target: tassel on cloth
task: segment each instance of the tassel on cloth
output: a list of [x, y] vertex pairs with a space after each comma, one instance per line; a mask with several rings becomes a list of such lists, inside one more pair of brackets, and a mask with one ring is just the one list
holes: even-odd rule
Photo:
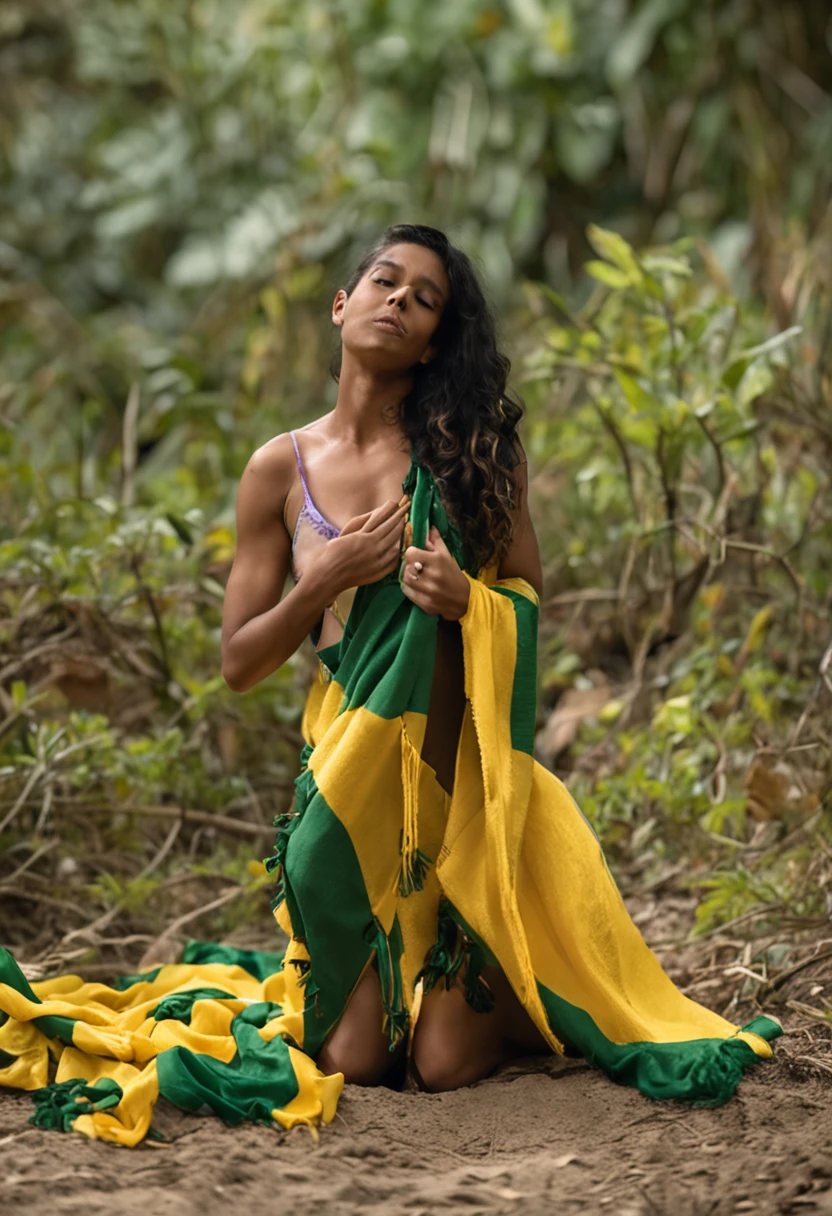
[[416, 977], [416, 983], [422, 980], [424, 994], [428, 993], [440, 979], [444, 979], [446, 991], [450, 989], [458, 973], [464, 965], [464, 992], [467, 1003], [477, 1012], [491, 1012], [494, 1007], [494, 996], [490, 987], [480, 974], [488, 961], [482, 947], [470, 937], [451, 914], [449, 901], [444, 896], [440, 903], [437, 921], [437, 938], [427, 955], [423, 966]]
[[424, 994], [430, 992], [439, 980], [444, 978], [446, 990], [449, 990], [464, 960], [459, 941], [459, 929], [457, 924], [449, 914], [447, 908], [447, 901], [443, 899], [440, 903], [437, 921], [437, 938], [427, 955], [423, 966], [416, 976], [416, 983], [422, 980]]
[[418, 796], [421, 758], [410, 739], [403, 717], [402, 719], [401, 745], [402, 751], [403, 825], [400, 837], [400, 849], [402, 858], [398, 889], [399, 896], [405, 897], [423, 889], [425, 878], [432, 859], [418, 847]]
[[385, 932], [381, 921], [375, 916], [365, 932], [365, 942], [375, 948], [384, 1015], [383, 1030], [390, 1038], [389, 1051], [393, 1051], [406, 1032], [409, 1021], [409, 1013], [404, 1003], [400, 968], [393, 956], [389, 937]]
[[[308, 803], [314, 787], [314, 778], [308, 766], [309, 759], [313, 750], [313, 745], [307, 741], [302, 749], [300, 755], [301, 770], [294, 782], [295, 794], [292, 807], [288, 810], [277, 815], [272, 821], [277, 830], [274, 852], [270, 857], [263, 859], [263, 864], [267, 872], [275, 876], [275, 887], [270, 902], [272, 913], [289, 895], [285, 878], [285, 865], [286, 853], [291, 836], [298, 826]], [[289, 915], [293, 914], [293, 924], [298, 926], [295, 936], [300, 937], [302, 933], [301, 921], [293, 900]]]
[[111, 1109], [121, 1102], [123, 1095], [122, 1088], [113, 1079], [102, 1077], [92, 1084], [82, 1078], [74, 1078], [61, 1082], [55, 1082], [32, 1093], [37, 1109], [28, 1122], [39, 1128], [46, 1130], [70, 1131], [75, 1120], [82, 1114], [90, 1114]]

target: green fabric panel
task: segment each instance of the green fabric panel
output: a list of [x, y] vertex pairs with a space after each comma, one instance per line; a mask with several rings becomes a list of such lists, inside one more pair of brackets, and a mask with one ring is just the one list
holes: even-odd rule
[[[32, 1003], [42, 1004], [11, 954], [7, 949], [0, 947], [0, 981], [17, 991]], [[34, 1017], [32, 1021], [39, 1031], [49, 1038], [58, 1038], [67, 1045], [73, 1045], [73, 1030], [77, 1020], [66, 1017], [54, 1015], [46, 1015], [39, 1017]]]
[[784, 1033], [781, 1026], [771, 1018], [764, 1015], [759, 1015], [746, 1024], [742, 1028], [743, 1031], [756, 1034], [768, 1041], [775, 1039]]
[[375, 920], [366, 890], [361, 869], [348, 831], [330, 808], [322, 794], [316, 788], [288, 842], [284, 864], [285, 880], [300, 911], [311, 967], [305, 985], [307, 999], [304, 1014], [304, 1051], [314, 1058], [327, 1034], [339, 1017], [372, 952], [364, 936]]
[[156, 1059], [160, 1094], [184, 1110], [195, 1111], [205, 1104], [229, 1124], [237, 1124], [244, 1120], [272, 1123], [272, 1109], [282, 1109], [298, 1095], [299, 1088], [287, 1045], [280, 1034], [267, 1044], [257, 1032], [274, 1016], [275, 1004], [263, 1001], [250, 1006], [231, 1021], [231, 1032], [237, 1046], [236, 1056], [228, 1063], [176, 1046], [160, 1053]]
[[537, 709], [538, 637], [539, 606], [520, 593], [507, 588], [493, 587], [493, 591], [511, 600], [515, 609], [517, 644], [512, 693], [510, 720], [512, 747], [533, 757]]
[[193, 1006], [198, 1000], [210, 999], [231, 1000], [239, 1000], [240, 998], [214, 987], [202, 987], [168, 995], [147, 1015], [157, 1021], [172, 1019], [179, 1021], [186, 1025], [190, 1025], [192, 1016]]
[[[402, 592], [400, 583], [404, 562], [398, 570], [358, 589], [340, 641], [318, 652], [321, 660], [344, 689], [341, 712], [363, 706], [379, 716], [389, 720], [409, 710], [427, 715], [435, 660], [437, 616], [421, 610]], [[402, 484], [403, 491], [411, 493], [410, 521], [413, 526], [413, 545], [424, 549], [430, 526], [435, 524], [449, 549], [461, 566], [466, 567], [461, 535], [449, 520], [430, 471], [416, 463], [412, 453], [411, 467]]]
[[222, 964], [240, 967], [261, 982], [282, 969], [283, 953], [260, 951], [192, 939], [187, 942], [181, 961], [187, 964]]
[[142, 982], [152, 982], [157, 978], [163, 967], [163, 964], [151, 970], [143, 973], [138, 973], [126, 976], [118, 977], [113, 981], [112, 986], [116, 991], [124, 991], [130, 987]]
[[[617, 1083], [633, 1086], [646, 1096], [655, 1099], [675, 1099], [689, 1102], [695, 1106], [716, 1106], [724, 1104], [733, 1096], [745, 1071], [761, 1060], [749, 1045], [737, 1038], [692, 1040], [673, 1043], [638, 1042], [620, 1045], [613, 1043], [602, 1034], [588, 1013], [566, 1002], [538, 981], [538, 991], [545, 1008], [551, 1029], [560, 1039], [574, 1048], [591, 1064], [601, 1069]], [[783, 1030], [768, 1018], [756, 1018], [742, 1030], [750, 1030], [768, 1040], [778, 1037]]]
[[0, 982], [12, 988], [34, 1003], [41, 1003], [12, 955], [7, 949], [0, 947]]
[[33, 1018], [32, 1021], [39, 1031], [49, 1038], [57, 1038], [66, 1045], [73, 1045], [73, 1036], [74, 1028], [77, 1023], [76, 1019], [58, 1015], [47, 1015]]
[[[319, 656], [344, 690], [341, 712], [363, 706], [380, 717], [391, 719], [410, 709], [427, 714], [435, 651], [437, 617], [418, 609], [405, 597], [395, 579], [391, 582], [366, 585], [374, 590], [372, 597], [365, 597], [366, 609], [354, 624], [355, 603], [348, 619], [348, 627], [353, 627], [339, 642], [320, 651]], [[345, 658], [341, 658], [342, 646]]]

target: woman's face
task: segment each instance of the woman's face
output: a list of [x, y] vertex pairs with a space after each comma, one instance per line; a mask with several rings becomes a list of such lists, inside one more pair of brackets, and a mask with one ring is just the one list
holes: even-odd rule
[[[378, 255], [349, 297], [343, 289], [337, 292], [333, 307], [333, 321], [342, 330], [342, 346], [363, 363], [379, 370], [399, 370], [430, 361], [436, 351], [430, 341], [438, 326], [450, 293], [448, 278], [441, 257], [421, 245], [402, 243], [389, 246]], [[392, 316], [398, 321], [398, 328], [383, 323], [380, 319]]]

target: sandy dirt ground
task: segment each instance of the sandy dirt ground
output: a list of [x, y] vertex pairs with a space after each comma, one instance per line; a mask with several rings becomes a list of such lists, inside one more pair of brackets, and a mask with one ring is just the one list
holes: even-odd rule
[[[30, 1096], [0, 1088], [0, 1214], [143, 1216], [225, 1215], [394, 1216], [608, 1213], [618, 1216], [738, 1216], [742, 1213], [832, 1216], [832, 1059], [828, 1024], [804, 1015], [819, 990], [832, 992], [832, 960], [825, 957], [828, 927], [813, 928], [805, 952], [827, 961], [799, 967], [770, 1011], [783, 1019], [787, 1034], [773, 1042], [775, 1057], [750, 1069], [731, 1101], [720, 1108], [691, 1108], [676, 1102], [655, 1102], [612, 1082], [582, 1061], [554, 1057], [520, 1060], [474, 1086], [444, 1094], [346, 1086], [334, 1122], [321, 1128], [317, 1143], [305, 1127], [288, 1131], [246, 1124], [231, 1129], [211, 1114], [185, 1114], [160, 1100], [153, 1123], [167, 1142], [122, 1149], [72, 1134], [39, 1131], [26, 1123], [34, 1108]], [[693, 921], [695, 902], [689, 895], [628, 893], [628, 907], [673, 979], [689, 994], [741, 1025], [759, 1009], [747, 1000], [737, 1002], [740, 986], [752, 983], [729, 965], [751, 948], [724, 933], [696, 945], [683, 940]], [[273, 948], [273, 936], [237, 944]]]
[[213, 1116], [187, 1115], [160, 1101], [154, 1123], [168, 1142], [124, 1149], [27, 1126], [32, 1099], [5, 1090], [0, 1097], [0, 1211], [7, 1213], [67, 1213], [168, 1216], [190, 1213], [291, 1212], [293, 1216], [352, 1216], [359, 1213], [459, 1214], [614, 1213], [618, 1216], [732, 1216], [736, 1213], [832, 1214], [832, 1084], [798, 1075], [786, 1061], [766, 1061], [750, 1070], [732, 1101], [718, 1109], [689, 1109], [672, 1102], [656, 1103], [612, 1082], [582, 1062], [552, 1058], [512, 1064], [477, 1085], [443, 1095], [346, 1086], [334, 1122], [322, 1129], [317, 1144], [302, 1126], [288, 1133], [247, 1125], [229, 1129]]

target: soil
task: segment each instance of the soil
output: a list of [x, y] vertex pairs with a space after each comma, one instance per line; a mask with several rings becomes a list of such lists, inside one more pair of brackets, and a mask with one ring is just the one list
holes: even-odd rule
[[812, 1077], [800, 1081], [785, 1061], [765, 1061], [747, 1073], [735, 1097], [721, 1108], [688, 1108], [674, 1102], [656, 1102], [615, 1084], [584, 1063], [553, 1057], [509, 1066], [474, 1086], [443, 1094], [345, 1087], [334, 1122], [322, 1128], [317, 1143], [305, 1127], [283, 1132], [260, 1126], [227, 1127], [212, 1115], [187, 1115], [160, 1100], [153, 1124], [168, 1140], [127, 1149], [28, 1127], [31, 1099], [5, 1090], [0, 1098], [0, 1211], [70, 1213], [156, 1216], [237, 1211], [348, 1216], [359, 1213], [464, 1214], [609, 1212], [621, 1216], [719, 1216], [737, 1213], [832, 1213], [832, 1085]]
[[[247, 1124], [228, 1128], [214, 1114], [187, 1115], [160, 1099], [153, 1126], [166, 1140], [125, 1149], [70, 1134], [40, 1131], [26, 1123], [34, 1108], [30, 1096], [0, 1088], [0, 1212], [119, 1216], [210, 1216], [231, 1211], [319, 1216], [466, 1214], [610, 1213], [616, 1216], [737, 1216], [741, 1213], [832, 1215], [832, 1027], [816, 1006], [832, 988], [828, 925], [813, 926], [787, 963], [792, 972], [762, 1008], [759, 985], [733, 963], [750, 959], [749, 943], [720, 934], [694, 945], [686, 940], [696, 901], [684, 893], [627, 892], [628, 908], [668, 972], [686, 993], [742, 1025], [758, 1012], [772, 1012], [784, 1021], [785, 1035], [773, 1042], [775, 1059], [759, 1061], [746, 1075], [733, 1099], [718, 1109], [649, 1100], [633, 1089], [617, 1085], [582, 1061], [555, 1057], [520, 1060], [473, 1086], [443, 1094], [345, 1086], [334, 1122], [321, 1128], [317, 1140], [302, 1126], [289, 1131]], [[273, 949], [273, 938], [235, 943]]]

